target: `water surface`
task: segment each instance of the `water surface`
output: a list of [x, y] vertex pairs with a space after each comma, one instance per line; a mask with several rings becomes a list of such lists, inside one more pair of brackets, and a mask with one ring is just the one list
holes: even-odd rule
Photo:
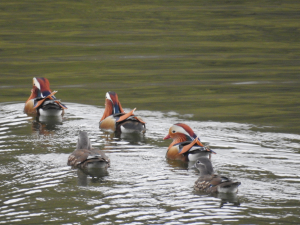
[[[98, 124], [104, 109], [103, 107], [73, 103], [66, 103], [69, 108], [63, 118], [52, 123], [42, 118], [38, 120], [21, 113], [25, 103], [1, 103], [0, 114], [1, 194], [0, 223], [39, 224], [150, 224], [210, 224], [214, 223], [231, 224], [294, 224], [299, 223], [299, 164], [300, 136], [295, 134], [273, 133], [253, 131], [254, 125], [250, 124], [194, 121], [185, 121], [191, 115], [183, 115], [173, 112], [164, 113], [157, 111], [148, 111], [138, 110], [137, 114], [143, 117], [147, 124], [147, 131], [144, 136], [134, 135], [115, 137], [99, 130]], [[211, 158], [216, 171], [242, 182], [237, 195], [217, 195], [213, 196], [194, 192], [193, 185], [199, 174], [189, 165], [166, 160], [165, 156], [170, 140], [162, 141], [169, 127], [176, 122], [185, 122], [191, 126], [206, 144], [218, 153]], [[93, 146], [104, 150], [111, 160], [111, 165], [107, 173], [93, 178], [66, 165], [68, 156], [75, 148], [79, 129], [89, 133]]]
[[[0, 179], [0, 222], [14, 224], [200, 224], [299, 224], [299, 161], [300, 125], [299, 121], [300, 99], [299, 85], [300, 63], [299, 2], [293, 0], [277, 1], [206, 1], [202, 0], [168, 1], [108, 1], [86, 0], [36, 1], [0, 0]], [[216, 171], [242, 182], [237, 196], [213, 196], [196, 193], [191, 189], [199, 174], [187, 165], [165, 160], [165, 153], [170, 140], [162, 141], [171, 125], [177, 122], [185, 122], [193, 128], [203, 141], [218, 153], [212, 159]], [[103, 112], [104, 99], [106, 91], [116, 91], [124, 109], [137, 107], [137, 111], [147, 122], [147, 133], [143, 136], [128, 136], [114, 137], [99, 130], [98, 124]], [[34, 119], [23, 114], [23, 104], [30, 94], [32, 77], [41, 76], [49, 79], [53, 91], [58, 90], [56, 97], [67, 103], [69, 108], [62, 119], [51, 122], [44, 118]], [[112, 164], [107, 173], [97, 174], [98, 178], [93, 178], [66, 166], [68, 156], [75, 148], [79, 129], [88, 132], [94, 146], [104, 150], [110, 158]]]
[[155, 111], [174, 111], [184, 114], [194, 114], [193, 120], [208, 121], [238, 122], [256, 124], [274, 132], [300, 133], [299, 117], [300, 105], [299, 79], [300, 69], [300, 55], [299, 2], [292, 0], [263, 1], [259, 0], [243, 1], [207, 1], [203, 0], [151, 1], [116, 0], [112, 1], [82, 0], [75, 1], [67, 0], [41, 2], [37, 1], [1, 0], [0, 5], [0, 102], [23, 101], [29, 96], [33, 77], [38, 76], [47, 77], [50, 81], [52, 89], [59, 91], [56, 96], [64, 101], [96, 105], [103, 105], [105, 93], [112, 90], [119, 94], [121, 102], [127, 107]]

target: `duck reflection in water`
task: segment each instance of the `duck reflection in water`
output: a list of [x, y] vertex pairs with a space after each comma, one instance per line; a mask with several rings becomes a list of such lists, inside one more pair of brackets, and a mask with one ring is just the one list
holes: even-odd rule
[[78, 171], [78, 177], [81, 183], [85, 184], [84, 180], [86, 180], [88, 175], [94, 178], [101, 177], [108, 175], [106, 170], [110, 165], [110, 159], [106, 156], [104, 152], [99, 149], [92, 148], [92, 146], [89, 138], [87, 132], [83, 131], [79, 131], [79, 134], [76, 149], [71, 154], [68, 159], [67, 165], [73, 168], [77, 168], [82, 171]]
[[187, 162], [179, 160], [175, 160], [169, 159], [167, 158], [166, 160], [169, 165], [173, 168], [177, 169], [184, 170], [194, 169], [194, 163], [196, 162], [191, 161], [193, 162]]
[[[95, 168], [82, 168], [84, 169], [79, 168], [77, 169], [78, 183], [79, 186], [88, 186], [89, 183], [99, 183], [103, 182], [103, 178], [109, 175], [108, 171], [107, 170], [102, 168], [98, 168], [94, 167]], [[88, 179], [88, 177], [90, 177], [93, 179]]]
[[207, 198], [207, 196], [220, 199], [220, 203], [219, 207], [222, 208], [224, 206], [232, 206], [236, 207], [240, 206], [240, 199], [238, 197], [237, 193], [211, 193], [209, 194], [201, 192], [196, 191], [194, 194], [200, 197]]
[[132, 132], [134, 133], [127, 133], [113, 132], [103, 131], [103, 135], [101, 135], [102, 138], [108, 141], [114, 141], [116, 140], [121, 141], [125, 141], [132, 145], [146, 144], [146, 139], [144, 133]]
[[32, 131], [37, 132], [41, 135], [45, 135], [45, 136], [49, 135], [53, 135], [58, 129], [58, 126], [63, 124], [63, 120], [62, 116], [53, 116], [55, 117], [49, 116], [38, 116], [34, 118], [33, 117], [32, 126]]

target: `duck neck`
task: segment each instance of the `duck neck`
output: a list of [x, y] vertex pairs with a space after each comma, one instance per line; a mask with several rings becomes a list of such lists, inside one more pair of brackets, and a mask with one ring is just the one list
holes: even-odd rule
[[206, 164], [205, 166], [200, 168], [200, 170], [198, 167], [200, 174], [200, 176], [204, 176], [213, 175], [214, 173], [214, 172], [213, 168], [211, 164]]
[[175, 145], [179, 143], [187, 141], [186, 135], [182, 134], [178, 134], [174, 139], [173, 137], [173, 141], [170, 145], [169, 148], [170, 148]]
[[207, 170], [206, 169], [202, 169], [201, 171], [200, 169], [200, 176], [202, 177], [210, 175], [212, 175], [212, 173], [211, 173]]
[[171, 148], [173, 146], [182, 142], [188, 141], [192, 141], [194, 140], [190, 137], [184, 134], [177, 134], [176, 137], [173, 138], [173, 142], [170, 144], [169, 148]]
[[88, 150], [92, 149], [92, 146], [90, 141], [86, 133], [80, 132], [79, 137], [77, 143], [76, 149], [78, 150], [79, 149], [88, 149]]
[[104, 119], [113, 114], [113, 109], [112, 102], [110, 100], [106, 99], [105, 104], [105, 109], [102, 117], [100, 121], [104, 120]]

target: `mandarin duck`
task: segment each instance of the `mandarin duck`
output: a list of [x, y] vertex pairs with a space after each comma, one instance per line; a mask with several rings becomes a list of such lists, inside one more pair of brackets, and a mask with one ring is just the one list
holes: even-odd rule
[[211, 161], [207, 158], [201, 157], [203, 158], [200, 158], [196, 161], [195, 166], [200, 172], [200, 176], [194, 185], [194, 190], [209, 193], [236, 193], [241, 182], [235, 182], [228, 178], [217, 174], [214, 174], [214, 172]]
[[99, 125], [100, 129], [113, 131], [117, 133], [129, 133], [136, 132], [145, 133], [146, 130], [145, 123], [139, 116], [136, 116], [132, 113], [134, 113], [135, 109], [128, 113], [125, 113], [118, 99], [118, 97], [116, 93], [112, 91], [110, 91], [106, 93], [105, 107], [104, 113], [100, 121]]
[[185, 124], [181, 123], [177, 123], [177, 124], [172, 125], [169, 130], [169, 134], [163, 140], [171, 138], [173, 139], [173, 141], [168, 148], [166, 155], [167, 159], [186, 161], [195, 161], [200, 157], [205, 156], [210, 158], [212, 153], [216, 154], [216, 153], [207, 147], [204, 146], [200, 141], [200, 140], [189, 126]]
[[33, 80], [33, 87], [31, 91], [31, 94], [27, 101], [26, 101], [24, 109], [24, 113], [29, 114], [27, 115], [42, 116], [59, 116], [64, 114], [64, 109], [68, 108], [59, 101], [54, 95], [57, 91], [52, 92], [50, 89], [50, 84], [48, 79], [47, 78], [39, 77], [34, 77]]
[[74, 150], [68, 158], [67, 166], [71, 166], [74, 168], [86, 169], [93, 168], [108, 168], [110, 165], [110, 161], [108, 157], [106, 156], [104, 152], [99, 149], [93, 149], [89, 138], [87, 132], [83, 131], [79, 131], [79, 134], [77, 143], [76, 150]]

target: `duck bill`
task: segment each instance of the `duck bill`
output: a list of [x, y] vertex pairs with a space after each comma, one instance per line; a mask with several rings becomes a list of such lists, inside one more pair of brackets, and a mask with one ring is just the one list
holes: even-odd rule
[[163, 138], [163, 140], [170, 139], [171, 138], [169, 134], [167, 136]]

